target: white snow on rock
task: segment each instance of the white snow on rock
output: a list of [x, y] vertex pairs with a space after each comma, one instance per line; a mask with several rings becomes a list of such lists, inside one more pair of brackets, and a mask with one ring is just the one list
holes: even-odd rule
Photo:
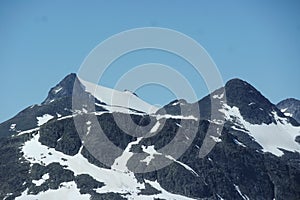
[[165, 157], [179, 164], [189, 171], [193, 174], [197, 176], [199, 176], [191, 167], [186, 164], [179, 161], [173, 158], [172, 156], [168, 155]]
[[[39, 137], [38, 133], [30, 140], [25, 142], [24, 146], [21, 149], [25, 158], [31, 163], [38, 163], [43, 165], [47, 165], [54, 162], [57, 162], [67, 167], [65, 168], [73, 171], [75, 176], [81, 174], [87, 174], [91, 176], [96, 180], [105, 184], [103, 187], [93, 190], [98, 193], [107, 193], [111, 192], [118, 193], [129, 199], [138, 199], [142, 200], [147, 199], [151, 200], [155, 198], [168, 199], [192, 199], [179, 195], [173, 194], [164, 190], [158, 183], [150, 182], [149, 184], [156, 188], [158, 190], [163, 192], [156, 195], [139, 195], [141, 189], [145, 189], [145, 185], [143, 183], [139, 183], [132, 172], [123, 172], [127, 170], [108, 169], [100, 168], [88, 162], [89, 161], [80, 154], [81, 148], [78, 154], [74, 156], [69, 156], [43, 145], [38, 141]], [[50, 190], [40, 193], [36, 196], [28, 195], [26, 190], [18, 199], [57, 199], [52, 196], [61, 197], [64, 199], [89, 199], [90, 195], [80, 195], [74, 182], [69, 182], [68, 187], [64, 187], [57, 190]], [[130, 156], [126, 153], [118, 159], [120, 166], [125, 164]], [[133, 142], [128, 145], [126, 152], [129, 150], [132, 145], [139, 142], [138, 140]]]
[[160, 122], [158, 120], [152, 128], [151, 127], [150, 133], [154, 133], [158, 130], [160, 126]]
[[49, 179], [49, 173], [47, 173], [43, 175], [41, 179], [37, 180], [32, 180], [32, 184], [33, 183], [37, 186], [41, 186], [45, 181]]
[[242, 194], [242, 193], [237, 185], [234, 184], [236, 190], [239, 194], [244, 200], [250, 200], [247, 195]]
[[219, 94], [221, 95], [213, 95], [213, 98], [217, 99], [215, 98], [219, 99], [222, 99], [224, 97], [224, 93]]
[[102, 102], [110, 106], [125, 108], [129, 108], [147, 113], [155, 113], [158, 109], [157, 107], [153, 106], [142, 100], [132, 93], [128, 91], [123, 92], [108, 88], [92, 83], [91, 83], [80, 78], [79, 77], [80, 82], [85, 86], [85, 90], [91, 94], [96, 98]]
[[173, 103], [172, 102], [172, 106], [175, 106], [181, 103], [178, 101]]
[[57, 119], [58, 121], [66, 119], [75, 117], [77, 115], [75, 114], [71, 115], [69, 115], [61, 117]]
[[38, 117], [37, 118], [38, 122], [37, 123], [38, 126], [40, 126], [46, 123], [53, 118], [54, 118], [54, 116], [47, 114], [42, 115], [44, 116]]
[[[138, 140], [129, 143], [123, 152], [122, 155], [115, 160], [113, 166], [112, 164], [111, 168], [114, 169], [125, 172], [130, 172], [127, 167], [126, 165], [128, 160], [131, 159], [129, 158], [135, 154], [131, 152], [130, 151], [131, 147], [136, 144], [137, 144], [141, 141], [142, 137], [138, 138], [136, 139]], [[132, 174], [133, 176], [135, 175], [133, 174]]]
[[234, 142], [238, 145], [244, 147], [246, 147], [246, 145], [245, 145], [241, 142], [236, 139], [234, 139]]
[[163, 115], [157, 114], [159, 115], [151, 115], [155, 117], [156, 117], [157, 120], [164, 119], [162, 118], [169, 119], [182, 119], [193, 120], [198, 121], [199, 119], [194, 116], [190, 115], [191, 116], [174, 115], [167, 114]]
[[10, 129], [10, 131], [14, 131], [16, 126], [16, 124], [11, 124], [10, 127], [9, 131]]
[[[154, 145], [148, 146], [147, 147], [143, 145], [142, 146], [142, 151], [150, 155], [148, 156], [143, 160], [140, 161], [142, 162], [146, 162], [146, 165], [150, 165], [148, 164], [150, 163], [153, 158], [154, 160], [154, 155], [164, 155], [161, 153], [156, 151], [154, 147]], [[191, 167], [181, 162], [176, 160], [176, 159], [169, 155], [165, 155], [165, 157], [179, 164], [192, 173], [197, 176], [199, 176]]]
[[265, 124], [258, 125], [256, 124], [252, 124], [243, 119], [238, 108], [236, 107], [231, 107], [227, 105], [223, 105], [223, 108], [219, 110], [224, 113], [225, 117], [229, 120], [233, 120], [233, 118], [236, 118], [236, 122], [238, 126], [243, 128], [248, 131], [243, 130], [241, 131], [247, 132], [251, 136], [252, 136], [255, 141], [263, 147], [263, 152], [269, 152], [277, 156], [282, 156], [284, 153], [279, 148], [294, 152], [300, 152], [300, 146], [295, 140], [296, 136], [300, 135], [300, 127], [293, 126], [288, 122], [286, 118], [282, 118], [278, 116], [276, 112], [271, 113], [274, 117], [277, 123]]
[[96, 190], [99, 193], [105, 193], [109, 192], [124, 193], [130, 192], [131, 193], [136, 193], [141, 192], [136, 188], [144, 188], [144, 184], [138, 183], [134, 176], [131, 174], [124, 173], [120, 171], [100, 168], [88, 162], [88, 160], [79, 153], [73, 156], [66, 155], [53, 149], [43, 145], [38, 141], [39, 137], [39, 133], [30, 140], [26, 142], [22, 148], [23, 153], [25, 158], [32, 163], [37, 163], [47, 165], [53, 162], [57, 162], [63, 165], [68, 167], [65, 168], [73, 171], [75, 175], [84, 174], [88, 174], [98, 181], [105, 183], [105, 186]]
[[218, 137], [212, 136], [211, 134], [210, 138], [212, 138], [215, 142], [219, 143], [217, 142], [222, 142], [222, 140]]
[[56, 94], [63, 89], [63, 88], [59, 86], [60, 87], [55, 88], [54, 93]]
[[110, 113], [117, 112], [121, 113], [132, 114], [139, 115], [143, 115], [143, 114], [138, 112], [125, 107], [115, 106], [108, 105], [104, 105], [96, 103], [95, 104], [95, 105], [100, 106], [109, 111], [107, 112]]
[[18, 132], [17, 136], [23, 135], [24, 134], [31, 133], [35, 131], [38, 131], [39, 129], [39, 127], [36, 128], [27, 130], [19, 132]]
[[283, 114], [288, 117], [293, 117], [293, 114], [286, 112], [283, 113]]
[[158, 198], [172, 200], [190, 200], [193, 198], [186, 197], [179, 195], [170, 193], [161, 187], [159, 183], [156, 181], [145, 180], [145, 182], [149, 184], [153, 187], [159, 190], [160, 192], [161, 190], [161, 194], [151, 196], [153, 197], [151, 198]]
[[179, 127], [182, 127], [182, 125], [178, 123], [174, 123]]
[[16, 200], [31, 200], [35, 199], [44, 200], [56, 199], [73, 200], [88, 200], [90, 199], [90, 195], [88, 194], [80, 194], [79, 190], [77, 187], [76, 183], [73, 181], [71, 182], [62, 183], [62, 185], [59, 189], [55, 190], [50, 189], [44, 192], [41, 192], [36, 195], [27, 194], [28, 190], [28, 189], [23, 192], [21, 196], [17, 197]]
[[154, 149], [154, 145], [148, 146], [146, 146], [142, 145], [142, 147], [143, 153], [144, 151], [146, 153], [150, 155], [145, 158], [146, 159], [141, 160], [141, 162], [145, 162], [147, 166], [148, 165], [149, 165], [152, 159], [154, 159], [154, 155], [162, 155], [162, 154], [158, 152]]

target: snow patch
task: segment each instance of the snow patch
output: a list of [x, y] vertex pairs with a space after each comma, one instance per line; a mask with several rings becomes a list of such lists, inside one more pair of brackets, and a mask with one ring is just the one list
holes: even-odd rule
[[236, 139], [232, 140], [238, 145], [244, 147], [246, 147], [244, 144]]
[[37, 180], [32, 180], [32, 184], [33, 183], [37, 186], [41, 186], [45, 181], [49, 179], [49, 173], [45, 174], [44, 174], [41, 179]]
[[155, 113], [158, 109], [157, 107], [153, 106], [142, 100], [135, 95], [130, 92], [123, 92], [108, 88], [92, 83], [91, 83], [80, 78], [79, 77], [80, 82], [85, 86], [86, 93], [87, 92], [91, 94], [96, 98], [107, 105], [116, 107], [129, 108], [147, 113]]
[[162, 155], [162, 154], [158, 152], [154, 149], [154, 145], [148, 146], [147, 147], [143, 145], [142, 146], [143, 153], [144, 152], [150, 155], [148, 156], [144, 159], [140, 161], [142, 162], [146, 162], [146, 165], [150, 165], [148, 164], [150, 163], [153, 158], [154, 160], [154, 155]]
[[283, 108], [285, 109], [281, 109], [281, 112], [285, 113], [284, 112], [289, 108]]
[[153, 187], [162, 192], [160, 193], [162, 194], [155, 195], [154, 194], [152, 198], [159, 198], [173, 200], [191, 200], [192, 198], [181, 196], [182, 195], [173, 194], [169, 192], [162, 188], [158, 182], [156, 181], [145, 180], [145, 182], [149, 184]]
[[28, 189], [23, 192], [21, 196], [17, 197], [16, 200], [29, 200], [36, 199], [43, 200], [56, 199], [75, 200], [88, 200], [90, 199], [90, 195], [88, 194], [80, 194], [79, 189], [77, 189], [77, 186], [75, 182], [74, 181], [70, 182], [62, 183], [62, 187], [56, 190], [52, 190], [52, 189], [42, 192], [41, 192], [36, 195], [28, 194], [27, 195]]
[[[154, 160], [154, 155], [162, 155], [162, 153], [156, 151], [154, 147], [154, 145], [148, 146], [147, 147], [143, 145], [142, 146], [142, 150], [146, 153], [150, 155], [148, 156], [143, 160], [140, 161], [142, 162], [146, 162], [146, 163], [148, 166], [150, 162], [153, 158]], [[165, 155], [165, 157], [179, 164], [192, 173], [197, 176], [199, 176], [193, 169], [184, 163], [181, 162], [176, 160], [176, 159], [169, 155]]]
[[25, 142], [25, 143], [21, 150], [23, 153], [25, 158], [31, 163], [36, 163], [40, 164], [47, 165], [54, 162], [57, 162], [64, 166], [68, 169], [74, 172], [74, 175], [87, 174], [91, 176], [96, 180], [105, 184], [106, 185], [102, 187], [95, 190], [99, 193], [104, 193], [113, 192], [123, 194], [131, 193], [132, 194], [137, 194], [141, 191], [139, 189], [145, 188], [143, 183], [138, 183], [135, 177], [132, 173], [124, 173], [118, 170], [115, 170], [100, 168], [88, 162], [88, 160], [80, 153], [83, 147], [81, 147], [79, 153], [73, 156], [70, 156], [43, 145], [38, 141], [39, 137], [39, 134], [37, 134], [30, 140]]
[[233, 125], [234, 126], [231, 126], [232, 129], [243, 132], [250, 132], [248, 130], [242, 129], [237, 127]]
[[173, 103], [172, 102], [172, 106], [175, 106], [181, 103], [178, 101]]
[[221, 142], [223, 141], [218, 137], [212, 136], [210, 136], [214, 141], [218, 143]]
[[190, 115], [191, 116], [174, 115], [167, 114], [163, 115], [157, 114], [159, 115], [154, 115], [158, 121], [159, 120], [164, 118], [169, 119], [185, 119], [189, 120], [187, 119], [198, 121], [199, 119], [194, 116]]
[[56, 88], [54, 90], [54, 94], [56, 94], [64, 88], [61, 87]]
[[77, 115], [75, 114], [73, 115], [69, 115], [61, 117], [56, 120], [59, 120], [57, 121], [62, 120], [74, 117]]
[[177, 123], [175, 123], [178, 127], [182, 127], [182, 125]]
[[217, 99], [215, 98], [219, 99], [222, 99], [224, 97], [224, 93], [217, 95], [213, 95], [213, 98]]
[[[142, 200], [147, 199], [151, 200], [155, 198], [166, 199], [176, 199], [191, 200], [192, 198], [185, 197], [177, 194], [173, 194], [163, 189], [157, 181], [147, 181], [151, 186], [162, 192], [162, 193], [154, 195], [139, 195], [140, 191], [146, 187], [143, 183], [139, 183], [132, 172], [124, 172], [124, 168], [120, 170], [115, 170], [119, 168], [114, 166], [114, 169], [108, 169], [100, 168], [88, 162], [88, 160], [81, 155], [82, 146], [79, 153], [73, 156], [69, 156], [43, 145], [38, 141], [39, 137], [39, 134], [35, 134], [31, 140], [25, 142], [21, 149], [25, 158], [31, 163], [37, 163], [47, 165], [54, 162], [57, 162], [67, 167], [65, 168], [73, 171], [75, 176], [81, 174], [87, 174], [91, 176], [96, 180], [105, 184], [103, 187], [93, 190], [98, 193], [107, 193], [111, 192], [118, 193], [129, 199], [138, 199]], [[81, 195], [74, 182], [69, 182], [57, 190], [50, 190], [40, 193], [36, 196], [26, 194], [28, 190], [23, 192], [21, 196], [16, 199], [24, 200], [36, 198], [39, 199], [56, 199], [58, 196], [65, 199], [89, 199], [90, 195]], [[137, 140], [127, 145], [125, 153], [123, 153], [121, 157], [117, 158], [115, 162], [119, 162], [119, 166], [126, 166], [127, 161], [131, 155], [129, 151], [132, 145], [139, 142], [140, 138]], [[157, 153], [153, 147], [148, 147], [145, 151], [153, 154]], [[186, 168], [192, 170], [188, 166], [184, 165]]]
[[16, 126], [16, 124], [11, 124], [10, 127], [9, 131], [14, 131]]
[[288, 117], [292, 117], [293, 115], [293, 114], [286, 112], [283, 113], [283, 114]]
[[238, 186], [234, 184], [236, 190], [239, 194], [244, 200], [250, 200], [247, 195], [243, 195], [240, 190]]
[[286, 118], [280, 118], [274, 110], [271, 114], [275, 119], [277, 123], [265, 124], [258, 125], [256, 124], [252, 124], [243, 119], [238, 108], [236, 107], [231, 107], [227, 105], [223, 105], [223, 108], [219, 110], [224, 113], [226, 119], [233, 121], [234, 118], [238, 126], [242, 127], [247, 130], [249, 135], [253, 137], [255, 141], [263, 147], [263, 152], [269, 152], [277, 156], [282, 156], [284, 153], [279, 148], [294, 152], [300, 152], [300, 146], [295, 140], [296, 136], [300, 135], [300, 127], [293, 126], [288, 122]]
[[19, 132], [17, 135], [18, 136], [25, 134], [35, 132], [33, 131], [38, 131], [39, 129], [39, 127], [36, 128], [27, 130]]
[[150, 133], [154, 133], [158, 130], [160, 126], [160, 122], [158, 121], [157, 121], [150, 131]]
[[[124, 172], [131, 173], [128, 169], [126, 165], [131, 156], [135, 155], [133, 154], [135, 153], [130, 152], [131, 147], [136, 144], [137, 144], [141, 141], [142, 137], [138, 138], [136, 139], [138, 140], [129, 143], [123, 152], [122, 155], [115, 160], [113, 166], [112, 164], [111, 168], [114, 169]], [[133, 176], [135, 175], [133, 174], [132, 174]]]
[[172, 156], [168, 155], [165, 157], [179, 164], [192, 173], [198, 177], [200, 176], [191, 168], [191, 167], [186, 164], [179, 161], [173, 158]]
[[37, 116], [37, 120], [38, 122], [37, 121], [38, 126], [40, 126], [46, 123], [54, 117], [54, 116], [47, 114], [42, 115], [44, 116], [38, 117]]

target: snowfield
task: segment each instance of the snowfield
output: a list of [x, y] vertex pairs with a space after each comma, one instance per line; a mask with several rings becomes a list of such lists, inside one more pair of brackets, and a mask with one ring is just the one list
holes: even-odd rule
[[128, 112], [128, 108], [144, 112], [149, 114], [151, 113], [155, 113], [158, 109], [158, 108], [142, 100], [132, 93], [128, 91], [123, 91], [125, 92], [115, 90], [110, 88], [108, 88], [92, 83], [91, 83], [80, 78], [79, 77], [79, 81], [85, 86], [86, 93], [87, 92], [93, 95], [94, 97], [108, 105], [115, 111], [119, 109], [120, 109], [124, 112], [123, 108], [124, 109], [125, 107]]
[[[126, 166], [127, 161], [133, 155], [129, 150], [132, 145], [138, 143], [141, 138], [136, 141], [129, 143], [123, 154], [117, 159], [111, 169], [100, 168], [88, 162], [88, 160], [81, 155], [82, 146], [79, 153], [74, 156], [69, 156], [43, 145], [38, 141], [39, 137], [39, 133], [24, 144], [21, 150], [24, 154], [24, 157], [31, 163], [37, 163], [43, 165], [47, 165], [54, 162], [57, 162], [67, 167], [65, 168], [73, 171], [75, 175], [83, 174], [87, 174], [91, 176], [96, 180], [105, 184], [106, 185], [95, 190], [98, 193], [107, 193], [111, 192], [118, 193], [129, 199], [153, 199], [153, 198], [190, 200], [190, 198], [175, 194], [166, 191], [156, 182], [147, 181], [150, 185], [160, 191], [160, 194], [152, 195], [139, 195], [141, 189], [145, 189], [144, 183], [139, 183], [132, 172], [129, 172]], [[16, 199], [20, 200], [35, 199], [58, 199], [56, 198], [74, 200], [89, 199], [90, 195], [84, 195], [80, 194], [75, 182], [69, 182], [64, 184], [66, 186], [56, 190], [50, 190], [40, 193], [35, 196], [27, 194], [27, 190], [22, 193], [23, 194]], [[34, 184], [41, 184], [48, 178], [45, 174], [41, 180], [34, 180]], [[186, 167], [191, 171], [191, 168]]]
[[273, 115], [277, 123], [265, 124], [258, 125], [256, 124], [252, 124], [243, 119], [240, 113], [239, 108], [235, 107], [231, 107], [225, 104], [222, 109], [219, 110], [224, 114], [226, 119], [232, 121], [233, 117], [237, 119], [237, 125], [247, 130], [240, 129], [234, 126], [231, 128], [245, 132], [251, 136], [252, 136], [255, 141], [263, 147], [263, 152], [269, 152], [277, 156], [281, 156], [285, 153], [279, 149], [281, 148], [293, 152], [300, 152], [300, 146], [295, 140], [296, 136], [300, 135], [300, 127], [293, 126], [288, 122], [286, 118], [280, 118], [276, 112], [272, 112], [272, 116]]
[[54, 116], [47, 114], [42, 115], [44, 116], [38, 117], [37, 118], [37, 125], [40, 126], [44, 124], [53, 118], [54, 118]]

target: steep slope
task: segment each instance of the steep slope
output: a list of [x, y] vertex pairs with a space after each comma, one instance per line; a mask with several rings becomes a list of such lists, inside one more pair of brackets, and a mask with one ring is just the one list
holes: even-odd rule
[[[3, 137], [18, 133], [22, 131], [36, 128], [38, 125], [38, 118], [42, 119], [44, 115], [46, 120], [47, 116], [48, 119], [53, 118], [57, 118], [61, 116], [68, 115], [72, 114], [71, 108], [72, 110], [72, 93], [75, 81], [77, 83], [77, 79], [75, 74], [71, 74], [66, 76], [62, 81], [50, 90], [47, 97], [42, 104], [33, 105], [25, 109], [19, 113], [14, 117], [6, 121], [0, 125], [0, 130], [1, 134], [0, 137]], [[84, 89], [78, 84], [76, 84], [76, 89], [84, 95]]]
[[288, 98], [280, 102], [276, 105], [286, 116], [288, 116], [292, 117], [300, 123], [300, 101], [296, 99], [292, 98]]
[[90, 93], [91, 94], [96, 98], [107, 105], [109, 105], [108, 109], [112, 111], [126, 112], [128, 109], [139, 111], [146, 113], [154, 113], [159, 109], [154, 106], [147, 103], [136, 96], [136, 95], [129, 91], [125, 91], [123, 92], [108, 88], [88, 82], [80, 78], [80, 82], [85, 86], [85, 91]]

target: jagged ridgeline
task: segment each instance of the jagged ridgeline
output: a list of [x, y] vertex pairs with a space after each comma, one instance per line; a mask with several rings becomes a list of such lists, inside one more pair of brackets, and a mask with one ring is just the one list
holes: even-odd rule
[[[70, 74], [49, 91], [47, 98], [41, 104], [28, 107], [12, 118], [0, 124], [0, 199], [7, 199], [176, 199], [300, 199], [300, 150], [299, 101], [292, 99], [285, 100], [276, 106], [248, 83], [239, 79], [229, 80], [224, 87], [217, 90], [196, 102], [189, 103], [184, 100], [175, 100], [161, 108], [157, 108], [140, 99], [137, 95], [129, 91], [117, 91], [90, 83], [79, 78], [74, 74]], [[80, 106], [74, 108], [74, 97], [80, 100]], [[116, 101], [110, 102], [112, 95], [116, 96]], [[181, 149], [185, 149], [178, 157], [176, 153]], [[169, 163], [162, 168], [163, 163]]]

